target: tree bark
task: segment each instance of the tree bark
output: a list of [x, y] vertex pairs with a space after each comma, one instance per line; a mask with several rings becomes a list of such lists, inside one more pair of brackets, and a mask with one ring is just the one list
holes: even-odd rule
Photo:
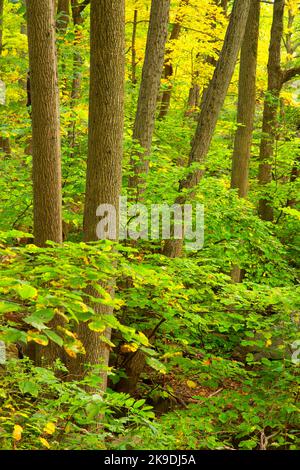
[[[239, 196], [243, 198], [247, 198], [248, 190], [249, 166], [255, 113], [256, 97], [256, 78], [259, 29], [260, 7], [260, 0], [252, 0], [244, 38], [241, 50], [239, 80], [238, 110], [237, 115], [237, 120], [238, 128], [235, 135], [234, 149], [232, 159], [231, 188], [238, 189]], [[237, 283], [242, 281], [242, 271], [238, 265], [233, 265], [231, 273], [232, 281]]]
[[137, 83], [136, 70], [136, 64], [137, 66], [136, 57], [136, 40], [137, 26], [138, 14], [138, 10], [134, 10], [133, 30], [132, 34], [132, 38], [131, 53], [132, 51], [131, 58], [131, 67], [132, 65], [131, 72], [131, 80], [134, 85]]
[[0, 55], [2, 54], [3, 44], [3, 14], [4, 0], [0, 0]]
[[[11, 154], [10, 140], [9, 138], [0, 136], [0, 148], [6, 156], [12, 155]], [[2, 55], [3, 45], [3, 14], [4, 0], [0, 0], [0, 56]]]
[[83, 61], [80, 51], [81, 34], [80, 27], [83, 23], [83, 19], [81, 15], [82, 11], [83, 11], [78, 0], [71, 0], [72, 15], [75, 32], [74, 46], [73, 67], [73, 75], [71, 97], [72, 101], [76, 101], [80, 98], [81, 86], [81, 69]]
[[257, 57], [259, 30], [260, 0], [252, 0], [246, 28], [246, 32], [241, 51], [239, 81], [239, 90], [237, 120], [238, 128], [235, 135], [234, 149], [232, 160], [231, 189], [238, 189], [239, 196], [243, 198], [247, 197], [248, 191], [248, 184], [249, 164], [251, 149], [254, 122], [256, 98], [256, 79]]
[[61, 191], [60, 140], [59, 103], [59, 98], [55, 41], [55, 31], [53, 2], [49, 0], [27, 0], [28, 42], [29, 52], [31, 96], [32, 116], [32, 137], [33, 171], [34, 209], [34, 238], [37, 245], [44, 246], [48, 239], [58, 243], [62, 242]]
[[[33, 179], [34, 229], [34, 240], [36, 245], [44, 247], [48, 239], [57, 243], [62, 243], [61, 185], [60, 138], [59, 99], [55, 37], [54, 5], [52, 0], [27, 0], [28, 45], [29, 49], [30, 83], [32, 114], [32, 137]], [[62, 356], [62, 350], [52, 342], [45, 348], [30, 344], [28, 352], [30, 357], [39, 365], [44, 357], [45, 363], [50, 364], [57, 358]], [[53, 329], [59, 324], [59, 320], [55, 318], [49, 325]]]
[[[168, 83], [167, 88], [162, 95], [160, 111], [159, 115], [159, 119], [163, 119], [168, 113], [170, 106], [171, 97], [172, 93], [172, 84], [170, 80], [173, 75], [173, 67], [170, 56], [171, 55], [174, 44], [171, 44], [171, 47], [167, 50], [165, 62], [164, 67], [164, 78]], [[185, 7], [189, 4], [189, 0], [181, 0], [179, 6], [179, 10], [176, 17], [172, 30], [170, 37], [170, 41], [174, 41], [178, 40], [181, 32], [181, 28], [184, 17], [182, 10]]]
[[[268, 69], [268, 89], [265, 98], [263, 116], [262, 135], [260, 148], [258, 181], [262, 188], [269, 184], [272, 180], [272, 163], [276, 133], [277, 119], [280, 93], [282, 86], [281, 55], [281, 43], [283, 35], [284, 21], [284, 12], [285, 0], [274, 0], [273, 18], [269, 50]], [[262, 220], [269, 221], [273, 221], [273, 209], [267, 196], [262, 196], [259, 202], [258, 212]]]
[[135, 200], [140, 200], [143, 192], [142, 184], [145, 181], [141, 174], [148, 173], [149, 167], [149, 163], [146, 158], [150, 153], [155, 123], [155, 114], [164, 58], [165, 46], [167, 38], [170, 4], [170, 0], [152, 0], [151, 10], [144, 64], [142, 74], [142, 79], [139, 94], [137, 109], [133, 131], [133, 140], [139, 143], [143, 150], [137, 153], [138, 161], [133, 155], [130, 162], [134, 172], [134, 176], [129, 179], [129, 188], [133, 190]]
[[[198, 123], [189, 158], [189, 167], [196, 163], [203, 165], [208, 152], [215, 128], [219, 114], [223, 105], [234, 70], [236, 62], [242, 43], [245, 31], [250, 5], [250, 0], [235, 0], [219, 61], [218, 62], [212, 79], [203, 95]], [[203, 169], [198, 168], [191, 171], [184, 181], [180, 181], [179, 190], [194, 190], [200, 181], [204, 173]], [[182, 248], [182, 240], [170, 240], [166, 242], [164, 249], [164, 254], [171, 257], [181, 256]], [[183, 205], [188, 195], [180, 194], [176, 202]]]
[[[84, 240], [88, 242], [97, 240], [96, 229], [98, 221], [96, 214], [97, 209], [100, 204], [112, 204], [116, 209], [118, 220], [119, 206], [119, 197], [121, 193], [122, 172], [124, 93], [125, 67], [125, 0], [108, 0], [104, 2], [96, 0], [91, 0], [91, 44], [90, 89], [89, 130], [86, 193], [84, 213]], [[87, 324], [83, 323], [79, 327], [79, 336], [85, 348], [84, 363], [108, 365], [109, 353], [109, 346], [102, 341], [99, 334], [90, 330]], [[84, 373], [82, 356], [70, 362], [69, 371], [76, 376], [80, 376]], [[97, 304], [94, 307], [96, 314], [112, 314], [112, 308]], [[103, 391], [106, 387], [107, 373], [103, 373]], [[104, 287], [113, 294], [112, 287], [105, 285]], [[111, 331], [107, 329], [105, 337], [110, 338]], [[93, 292], [94, 297], [98, 294]]]
[[57, 9], [57, 13], [56, 28], [58, 32], [63, 36], [66, 32], [70, 19], [70, 0], [58, 0]]

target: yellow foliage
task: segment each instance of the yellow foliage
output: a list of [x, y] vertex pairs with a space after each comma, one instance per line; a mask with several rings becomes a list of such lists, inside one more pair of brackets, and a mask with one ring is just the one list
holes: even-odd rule
[[13, 431], [12, 436], [15, 441], [20, 441], [22, 437], [23, 428], [19, 425], [14, 425], [14, 427]]

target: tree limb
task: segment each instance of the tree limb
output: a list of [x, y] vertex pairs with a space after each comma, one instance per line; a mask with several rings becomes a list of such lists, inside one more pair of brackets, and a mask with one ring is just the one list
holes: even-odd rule
[[282, 85], [296, 77], [298, 75], [300, 75], [300, 66], [298, 67], [290, 68], [290, 69], [282, 71]]

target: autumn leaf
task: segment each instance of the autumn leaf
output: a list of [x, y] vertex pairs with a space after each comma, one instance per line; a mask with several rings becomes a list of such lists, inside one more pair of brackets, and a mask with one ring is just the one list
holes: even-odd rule
[[194, 381], [190, 380], [187, 380], [186, 382], [187, 386], [191, 389], [195, 389], [197, 386], [197, 385]]
[[125, 354], [125, 353], [136, 352], [138, 349], [138, 345], [134, 343], [130, 344], [123, 344], [121, 347], [121, 352]]
[[12, 435], [14, 440], [16, 441], [20, 441], [22, 437], [23, 428], [19, 425], [15, 425], [13, 431]]
[[50, 449], [51, 446], [50, 445], [48, 441], [44, 438], [40, 437], [39, 439], [43, 446], [49, 449]]
[[44, 430], [44, 432], [49, 435], [55, 434], [54, 433], [56, 429], [55, 424], [51, 422], [49, 422], [45, 425]]

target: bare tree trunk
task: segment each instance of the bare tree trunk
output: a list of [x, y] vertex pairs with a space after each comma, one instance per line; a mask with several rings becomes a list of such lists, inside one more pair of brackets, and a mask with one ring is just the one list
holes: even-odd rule
[[83, 19], [81, 15], [82, 10], [79, 0], [71, 0], [72, 15], [75, 32], [74, 48], [73, 65], [73, 76], [71, 96], [72, 101], [76, 101], [80, 98], [81, 86], [81, 69], [83, 61], [80, 51], [81, 33], [79, 26], [83, 25]]
[[[164, 67], [164, 79], [168, 81], [168, 88], [163, 92], [161, 102], [161, 106], [159, 115], [159, 119], [163, 119], [168, 113], [170, 105], [172, 90], [172, 85], [170, 80], [173, 75], [173, 66], [170, 57], [174, 44], [171, 44], [171, 48], [166, 51], [166, 57]], [[189, 0], [181, 0], [179, 6], [179, 10], [176, 17], [170, 37], [170, 41], [174, 41], [178, 40], [181, 32], [181, 28], [184, 17], [184, 12], [183, 14], [182, 9], [188, 5]]]
[[[249, 164], [250, 158], [254, 122], [256, 98], [256, 79], [257, 59], [259, 32], [260, 4], [260, 0], [252, 0], [244, 38], [241, 51], [239, 81], [239, 89], [237, 118], [238, 128], [235, 135], [234, 149], [232, 160], [231, 189], [238, 189], [239, 197], [246, 198], [248, 193]], [[234, 265], [232, 269], [231, 275], [233, 282], [241, 282], [242, 272], [239, 266]]]
[[57, 9], [57, 13], [56, 28], [58, 32], [63, 36], [66, 32], [70, 19], [70, 0], [58, 0]]
[[246, 30], [246, 32], [241, 51], [240, 65], [239, 84], [238, 109], [237, 118], [238, 128], [236, 132], [234, 146], [232, 161], [231, 188], [238, 189], [239, 196], [245, 198], [248, 192], [248, 184], [249, 164], [251, 149], [254, 120], [256, 99], [256, 75], [259, 28], [260, 0], [252, 0]]
[[3, 44], [3, 14], [4, 0], [0, 0], [0, 55], [2, 54]]
[[[198, 123], [189, 158], [189, 167], [195, 163], [203, 164], [209, 149], [219, 114], [223, 105], [234, 70], [236, 62], [242, 43], [245, 31], [250, 5], [250, 0], [235, 0], [219, 61], [218, 62], [212, 79], [202, 98], [201, 110], [198, 119]], [[205, 171], [198, 168], [189, 173], [186, 179], [180, 182], [180, 191], [183, 189], [193, 191], [200, 181]], [[171, 257], [180, 256], [182, 249], [182, 240], [170, 240], [166, 242], [164, 249], [164, 254]], [[178, 196], [177, 203], [184, 204], [188, 194]]]
[[[300, 175], [300, 156], [298, 155], [294, 163], [291, 173], [290, 179], [290, 183], [292, 183], [296, 182]], [[299, 196], [297, 200], [297, 198], [288, 199], [287, 203], [287, 207], [295, 208], [298, 202], [299, 198]]]
[[[59, 104], [59, 98], [55, 41], [54, 5], [52, 0], [27, 0], [28, 43], [29, 49], [30, 79], [32, 115], [32, 141], [33, 175], [34, 225], [34, 236], [35, 244], [39, 246], [45, 246], [47, 239], [58, 243], [62, 243], [61, 188], [60, 135]], [[62, 354], [61, 349], [52, 341], [47, 348], [31, 348], [30, 356], [39, 363], [43, 355], [46, 363], [51, 363]], [[53, 328], [58, 324], [58, 320], [54, 319], [49, 326]]]
[[[258, 180], [261, 187], [268, 185], [272, 180], [272, 163], [276, 133], [280, 91], [282, 86], [281, 57], [281, 42], [283, 35], [284, 8], [285, 4], [284, 0], [274, 0], [273, 20], [269, 50], [268, 71], [268, 89], [265, 97], [263, 117], [262, 134], [260, 149], [260, 160]], [[262, 220], [269, 221], [273, 221], [273, 210], [267, 197], [262, 197], [259, 202], [259, 214]]]
[[[84, 213], [84, 238], [85, 242], [97, 240], [96, 229], [98, 221], [96, 214], [97, 209], [100, 204], [110, 204], [115, 207], [117, 215], [117, 226], [118, 228], [119, 198], [121, 192], [122, 172], [124, 95], [125, 63], [125, 0], [108, 0], [104, 2], [96, 0], [91, 0], [91, 51], [90, 84], [89, 134], [86, 193]], [[84, 363], [108, 365], [109, 355], [109, 346], [102, 341], [99, 334], [90, 330], [87, 324], [82, 323], [79, 328], [79, 337], [83, 342], [86, 352]], [[80, 376], [84, 373], [82, 357], [78, 357], [75, 361], [70, 361], [69, 371], [76, 376]], [[94, 307], [96, 314], [112, 314], [112, 309], [96, 303]], [[106, 387], [107, 375], [103, 372], [103, 391]], [[106, 285], [105, 288], [110, 290], [113, 296], [113, 288]], [[111, 332], [107, 329], [106, 336], [110, 339]], [[98, 294], [93, 292], [94, 297]]]
[[164, 58], [165, 46], [167, 38], [170, 4], [170, 0], [152, 0], [151, 10], [145, 57], [142, 74], [142, 79], [141, 83], [133, 132], [133, 140], [138, 142], [144, 151], [138, 152], [138, 163], [133, 155], [131, 159], [131, 165], [134, 171], [134, 175], [129, 181], [129, 186], [133, 191], [137, 200], [141, 198], [143, 191], [142, 185], [144, 181], [142, 173], [148, 173], [149, 167], [149, 163], [147, 160], [151, 147], [155, 123], [155, 114]]
[[62, 242], [61, 195], [60, 139], [59, 106], [59, 99], [56, 52], [53, 2], [49, 0], [27, 0], [28, 39], [29, 49], [30, 75], [32, 118], [33, 175], [34, 205], [34, 231], [35, 243], [43, 247], [48, 239], [59, 243]]
[[[11, 154], [10, 140], [8, 137], [4, 137], [0, 136], [0, 148], [6, 156], [12, 155]], [[3, 14], [4, 0], [0, 0], [0, 56], [2, 55], [3, 45]]]
[[132, 35], [132, 41], [131, 50], [132, 54], [131, 59], [131, 63], [132, 67], [131, 72], [131, 80], [134, 85], [137, 83], [136, 70], [136, 64], [137, 66], [136, 57], [136, 40], [137, 26], [138, 14], [138, 10], [134, 10], [133, 30]]

